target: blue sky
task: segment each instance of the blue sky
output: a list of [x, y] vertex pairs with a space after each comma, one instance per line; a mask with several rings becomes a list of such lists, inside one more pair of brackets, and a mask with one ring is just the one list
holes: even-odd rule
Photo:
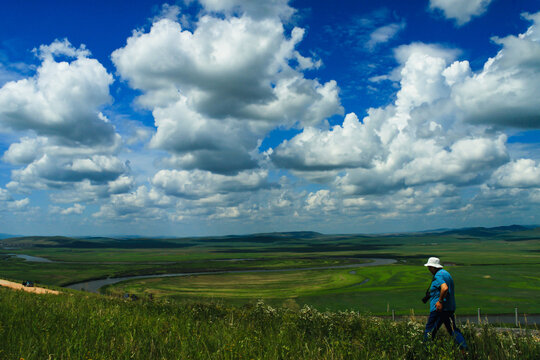
[[179, 236], [301, 230], [341, 233], [407, 231], [449, 227], [539, 224], [540, 184], [540, 1], [467, 0], [361, 1], [318, 1], [195, 0], [164, 3], [153, 1], [30, 1], [1, 4], [0, 23], [0, 233], [27, 234]]

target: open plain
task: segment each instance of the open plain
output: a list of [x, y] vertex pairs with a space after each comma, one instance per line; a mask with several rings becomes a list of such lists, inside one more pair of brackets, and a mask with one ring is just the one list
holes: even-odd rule
[[[123, 277], [125, 281], [113, 283], [95, 290], [118, 296], [133, 294], [139, 297], [165, 298], [177, 301], [220, 301], [237, 305], [249, 303], [262, 299], [272, 305], [291, 304], [301, 307], [306, 304], [321, 310], [349, 310], [388, 316], [393, 309], [396, 315], [427, 314], [427, 308], [420, 300], [430, 280], [429, 272], [422, 265], [429, 256], [439, 256], [455, 279], [459, 315], [475, 315], [479, 307], [483, 314], [513, 314], [516, 307], [520, 314], [540, 314], [540, 303], [540, 229], [515, 226], [486, 229], [478, 228], [425, 233], [374, 235], [326, 235], [309, 232], [263, 234], [202, 238], [158, 239], [134, 239], [33, 237], [2, 240], [0, 277], [18, 281], [31, 280], [48, 285], [63, 286], [83, 283], [89, 280]], [[22, 254], [49, 259], [49, 262], [24, 260], [12, 254]], [[385, 259], [391, 263], [367, 267], [374, 259]], [[182, 276], [155, 277], [177, 273]]]

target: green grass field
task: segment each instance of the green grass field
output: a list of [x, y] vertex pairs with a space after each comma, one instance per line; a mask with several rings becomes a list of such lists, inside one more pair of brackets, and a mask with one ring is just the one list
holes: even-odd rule
[[468, 343], [468, 353], [463, 355], [445, 331], [441, 331], [435, 341], [422, 343], [423, 323], [414, 320], [395, 322], [367, 316], [354, 312], [320, 312], [309, 306], [298, 309], [287, 307], [273, 307], [261, 302], [239, 307], [231, 306], [218, 302], [195, 302], [180, 304], [166, 300], [143, 301], [128, 301], [112, 297], [66, 290], [61, 295], [38, 295], [0, 288], [0, 359], [145, 359], [335, 359], [431, 359], [526, 360], [540, 358], [540, 340], [532, 333], [518, 336], [507, 333], [499, 333], [490, 327], [463, 326], [462, 331]]
[[[170, 239], [130, 239], [120, 240], [104, 238], [78, 239], [55, 237], [36, 237], [0, 240], [0, 245], [10, 249], [0, 249], [0, 278], [18, 280], [35, 280], [42, 284], [63, 285], [90, 279], [150, 274], [254, 270], [267, 269], [295, 269], [355, 264], [369, 257], [389, 258], [399, 260], [393, 265], [349, 269], [303, 270], [285, 272], [217, 274], [174, 278], [145, 279], [117, 284], [104, 289], [109, 293], [118, 295], [126, 293], [185, 301], [213, 299], [232, 304], [241, 305], [260, 298], [274, 305], [284, 304], [311, 305], [322, 311], [351, 309], [362, 312], [387, 315], [389, 310], [395, 310], [397, 314], [424, 313], [428, 310], [420, 301], [431, 276], [422, 264], [431, 256], [439, 256], [453, 276], [456, 284], [458, 310], [459, 314], [474, 314], [480, 307], [484, 313], [513, 313], [516, 306], [521, 313], [540, 314], [540, 278], [540, 229], [516, 228], [485, 229], [480, 228], [429, 234], [363, 235], [323, 235], [315, 233], [284, 233], [204, 238]], [[51, 263], [36, 263], [8, 257], [9, 252], [44, 257], [56, 261]]]
[[[217, 299], [234, 304], [244, 304], [256, 299], [263, 299], [270, 304], [279, 305], [289, 299], [301, 306], [308, 304], [322, 310], [344, 310], [349, 309], [381, 315], [387, 315], [391, 310], [395, 310], [396, 314], [409, 314], [412, 310], [417, 314], [426, 314], [429, 308], [418, 300], [423, 296], [423, 291], [430, 280], [430, 275], [424, 267], [407, 265], [390, 265], [384, 266], [344, 269], [259, 273], [207, 275], [146, 279], [127, 281], [106, 288], [105, 293], [119, 295], [128, 293], [140, 296], [166, 297], [181, 300]], [[538, 294], [540, 294], [540, 265], [514, 265], [512, 266], [455, 266], [447, 268], [453, 275], [456, 283], [458, 310], [459, 314], [475, 314], [479, 306], [483, 312], [493, 314], [512, 313], [516, 306], [520, 312], [530, 314], [539, 313]]]

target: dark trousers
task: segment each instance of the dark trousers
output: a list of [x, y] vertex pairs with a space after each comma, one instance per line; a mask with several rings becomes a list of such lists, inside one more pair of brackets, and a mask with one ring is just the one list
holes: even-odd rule
[[428, 340], [429, 333], [431, 333], [432, 340], [435, 336], [440, 327], [444, 324], [449, 334], [453, 337], [455, 342], [463, 349], [467, 348], [466, 342], [462, 334], [457, 327], [455, 323], [455, 317], [453, 311], [435, 311], [430, 313], [425, 329], [424, 334], [424, 340]]

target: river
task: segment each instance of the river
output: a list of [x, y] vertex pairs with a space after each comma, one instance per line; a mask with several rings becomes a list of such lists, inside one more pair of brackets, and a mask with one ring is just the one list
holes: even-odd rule
[[27, 261], [34, 262], [52, 262], [54, 261], [45, 258], [32, 256], [23, 254], [7, 254], [7, 255], [19, 258], [21, 258]]
[[248, 273], [271, 272], [297, 271], [318, 270], [330, 269], [351, 268], [372, 266], [387, 265], [397, 262], [395, 259], [373, 258], [362, 258], [358, 260], [367, 260], [371, 262], [354, 264], [316, 267], [304, 268], [269, 269], [249, 270], [232, 270], [218, 271], [202, 272], [180, 273], [149, 275], [129, 276], [125, 277], [109, 278], [96, 280], [86, 281], [65, 286], [67, 288], [78, 290], [83, 290], [96, 293], [99, 293], [99, 289], [104, 286], [113, 284], [128, 280], [149, 278], [170, 277], [190, 276], [197, 275], [209, 275], [233, 273]]

